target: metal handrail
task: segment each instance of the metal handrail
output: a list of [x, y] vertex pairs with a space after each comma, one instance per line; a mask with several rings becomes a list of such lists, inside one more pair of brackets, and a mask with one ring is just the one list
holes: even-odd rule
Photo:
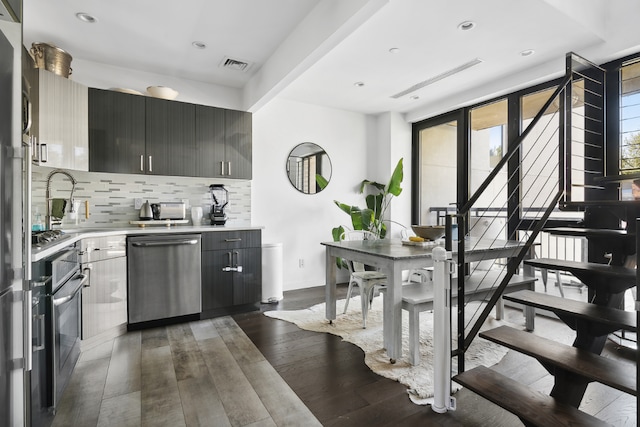
[[[522, 262], [529, 253], [537, 237], [553, 212], [557, 212], [559, 204], [570, 194], [571, 178], [570, 173], [571, 159], [565, 159], [565, 153], [571, 154], [571, 129], [566, 129], [571, 123], [572, 105], [567, 106], [565, 100], [570, 100], [574, 77], [580, 77], [573, 69], [575, 58], [579, 58], [578, 63], [583, 66], [586, 61], [573, 54], [567, 54], [567, 74], [526, 128], [509, 147], [508, 151], [469, 199], [452, 216], [446, 215], [448, 235], [453, 216], [458, 222], [458, 232], [461, 237], [458, 241], [458, 348], [451, 353], [458, 356], [458, 372], [464, 371], [464, 354]], [[465, 263], [465, 236], [473, 231], [473, 227], [466, 226], [465, 222], [475, 210], [477, 224], [484, 218], [491, 218], [483, 223], [487, 226], [480, 237], [485, 237], [498, 220], [507, 219], [499, 233], [508, 232], [504, 239], [521, 240], [523, 248], [502, 267], [503, 276], [490, 285], [493, 292], [482, 309], [478, 309], [474, 316], [478, 314], [468, 332], [465, 322], [465, 277], [473, 267]], [[499, 174], [510, 164], [505, 183], [489, 203], [484, 202], [484, 207], [473, 207], [494, 183]], [[532, 143], [536, 147], [538, 157], [525, 164], [525, 157], [534, 154], [534, 149], [524, 152], [523, 145], [535, 127], [541, 131]], [[534, 180], [543, 191], [534, 192], [529, 188], [523, 192], [523, 184], [525, 178]], [[558, 102], [558, 108], [548, 122], [539, 127], [543, 118], [554, 102]], [[498, 198], [503, 194], [507, 195], [501, 207]], [[556, 117], [560, 118], [556, 128], [550, 127]], [[530, 207], [523, 207], [523, 200], [527, 200]], [[492, 259], [490, 269], [494, 268], [496, 261]], [[534, 213], [533, 217], [525, 218], [526, 214]], [[516, 237], [524, 231], [523, 239]], [[511, 162], [518, 159], [517, 167]], [[512, 200], [517, 200], [517, 205], [512, 204]], [[496, 243], [498, 239], [494, 237], [492, 243]], [[443, 208], [438, 208], [438, 216]], [[533, 167], [541, 169], [536, 172]], [[530, 169], [524, 170], [527, 164]], [[507, 215], [496, 215], [503, 212]]]

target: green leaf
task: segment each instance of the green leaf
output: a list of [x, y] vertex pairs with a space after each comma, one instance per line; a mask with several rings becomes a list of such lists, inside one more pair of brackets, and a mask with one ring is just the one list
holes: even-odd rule
[[373, 231], [373, 229], [375, 226], [375, 212], [371, 209], [363, 209], [360, 216], [361, 220], [361, 230]]
[[387, 192], [396, 196], [400, 195], [402, 191], [401, 184], [403, 180], [403, 158], [400, 158], [392, 175], [388, 184], [387, 188]]
[[354, 212], [359, 212], [361, 208], [354, 206], [352, 206], [338, 202], [339, 201], [334, 200], [334, 203], [343, 211], [349, 215], [351, 215], [353, 211]]
[[383, 192], [385, 190], [385, 186], [382, 184], [378, 183], [374, 181], [370, 181], [365, 179], [361, 182], [359, 191], [361, 194], [365, 191], [364, 190], [367, 185], [370, 185], [377, 189], [379, 192]]
[[320, 174], [316, 174], [316, 182], [321, 192], [328, 184], [328, 180], [321, 175]]
[[363, 211], [357, 210], [359, 211], [353, 211], [350, 215], [352, 223], [353, 229], [354, 230], [363, 230]]
[[341, 226], [339, 226], [332, 229], [332, 233], [333, 241], [340, 241], [341, 237], [344, 233], [344, 228]]
[[387, 227], [385, 223], [381, 222], [380, 223], [380, 230], [379, 235], [378, 237], [383, 240], [386, 235], [387, 231]]
[[366, 199], [367, 208], [374, 211], [374, 218], [379, 219], [382, 212], [382, 204], [384, 200], [384, 194], [378, 194], [374, 195], [373, 194], [366, 196], [365, 201]]

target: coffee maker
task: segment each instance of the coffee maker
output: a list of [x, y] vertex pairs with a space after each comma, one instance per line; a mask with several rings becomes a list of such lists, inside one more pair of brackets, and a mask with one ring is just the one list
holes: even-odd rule
[[212, 225], [225, 225], [227, 218], [226, 214], [224, 210], [228, 203], [228, 190], [226, 190], [222, 184], [213, 184], [209, 186], [209, 187], [212, 198], [213, 203], [211, 209], [210, 216]]

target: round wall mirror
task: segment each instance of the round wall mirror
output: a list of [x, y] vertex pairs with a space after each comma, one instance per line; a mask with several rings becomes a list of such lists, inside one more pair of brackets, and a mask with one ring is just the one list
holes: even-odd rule
[[323, 190], [328, 184], [330, 180], [332, 172], [332, 166], [328, 155], [323, 148], [314, 143], [308, 142], [304, 142], [293, 148], [287, 159], [286, 172], [291, 184], [299, 191], [306, 194], [314, 194]]

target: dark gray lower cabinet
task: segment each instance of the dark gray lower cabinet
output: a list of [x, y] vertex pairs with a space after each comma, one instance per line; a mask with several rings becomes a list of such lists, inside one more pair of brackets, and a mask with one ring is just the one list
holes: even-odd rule
[[261, 248], [261, 233], [258, 229], [248, 231], [218, 232], [203, 233], [202, 270], [202, 307], [203, 317], [208, 317], [240, 311], [256, 309], [261, 299], [262, 275]]

